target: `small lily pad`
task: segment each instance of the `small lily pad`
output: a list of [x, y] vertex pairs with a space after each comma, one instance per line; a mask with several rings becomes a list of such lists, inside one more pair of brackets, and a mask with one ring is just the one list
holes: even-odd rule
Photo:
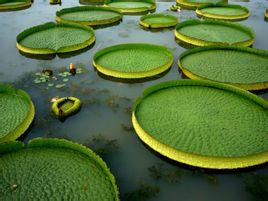
[[61, 88], [65, 86], [67, 84], [58, 84], [54, 87], [59, 88]]
[[35, 79], [33, 82], [37, 84], [41, 83], [41, 80], [39, 79]]
[[69, 80], [70, 79], [67, 78], [63, 79], [63, 82], [68, 82]]

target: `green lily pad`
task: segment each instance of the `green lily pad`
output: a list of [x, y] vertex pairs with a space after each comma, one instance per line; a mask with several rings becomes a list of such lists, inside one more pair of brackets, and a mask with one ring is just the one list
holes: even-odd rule
[[89, 5], [87, 4], [92, 5], [92, 4], [95, 5], [99, 5], [100, 4], [101, 5], [105, 3], [105, 0], [79, 0], [79, 2], [80, 4]]
[[109, 47], [102, 50], [98, 52], [94, 55], [93, 62], [93, 66], [100, 72], [106, 75], [115, 77], [119, 78], [132, 79], [142, 78], [146, 77], [150, 77], [164, 72], [170, 68], [173, 62], [173, 56], [171, 52], [167, 48], [163, 46], [154, 45], [150, 44], [123, 44]]
[[28, 129], [34, 117], [35, 113], [34, 106], [28, 94], [22, 90], [16, 90], [12, 87], [8, 85], [0, 84], [0, 143], [17, 139], [20, 136]]
[[37, 84], [41, 83], [41, 80], [38, 78], [36, 78], [33, 82]]
[[242, 168], [264, 163], [268, 161], [268, 140], [267, 136], [268, 124], [268, 102], [251, 93], [233, 86], [212, 82], [196, 80], [179, 80], [166, 82], [150, 87], [144, 91], [142, 96], [138, 98], [134, 108], [132, 119], [133, 125], [139, 137], [149, 146], [161, 154], [177, 161], [191, 165], [208, 168], [223, 169]]
[[184, 74], [192, 79], [206, 79], [230, 84], [235, 85], [248, 90], [259, 90], [268, 88], [268, 51], [259, 50], [251, 48], [240, 47], [230, 46], [213, 46], [211, 47], [206, 47], [196, 48], [187, 51], [183, 53], [180, 57], [179, 61], [179, 65]]
[[213, 19], [225, 20], [236, 21], [247, 19], [250, 15], [250, 13], [248, 9], [239, 5], [233, 5], [219, 4], [215, 4], [217, 5], [212, 4], [212, 5], [203, 6], [196, 10], [196, 13], [198, 17]]
[[61, 88], [67, 85], [64, 83], [62, 84], [58, 84], [54, 87], [59, 88]]
[[122, 14], [118, 10], [111, 8], [104, 7], [88, 6], [78, 6], [80, 7], [76, 7], [66, 8], [61, 10], [56, 13], [56, 21], [61, 22], [71, 22], [89, 26], [104, 25], [111, 24], [116, 22], [122, 19]]
[[228, 2], [228, 0], [176, 0], [177, 4], [182, 7], [188, 9], [192, 9], [194, 10], [202, 6], [210, 4], [224, 3], [227, 4]]
[[183, 43], [188, 44], [195, 46], [223, 45], [230, 45], [245, 46], [245, 47], [253, 45], [255, 35], [251, 29], [243, 25], [236, 23], [232, 23], [223, 21], [213, 20], [206, 20], [202, 21], [193, 19], [195, 20], [188, 20], [178, 24], [176, 27], [175, 35], [178, 40]]
[[63, 79], [63, 82], [68, 82], [69, 80], [70, 79], [67, 78]]
[[105, 5], [106, 3], [106, 6], [117, 9], [123, 13], [124, 14], [146, 13], [147, 12], [154, 11], [156, 8], [155, 1], [153, 0], [114, 0], [106, 0]]
[[92, 200], [97, 201], [112, 200], [119, 201], [118, 192], [114, 177], [102, 159], [91, 150], [83, 146], [73, 142], [61, 139], [43, 138], [37, 138], [32, 140], [26, 145], [21, 142], [16, 141], [7, 143], [0, 144], [0, 176], [2, 179], [0, 183], [1, 197], [5, 200], [17, 200], [23, 197], [24, 200], [47, 200], [48, 198], [54, 200]]
[[55, 85], [52, 83], [48, 83], [48, 87], [53, 87]]
[[172, 27], [178, 24], [178, 18], [172, 15], [163, 14], [159, 13], [161, 14], [149, 14], [141, 17], [140, 20], [139, 24], [147, 28], [163, 28]]
[[32, 0], [1, 0], [0, 3], [0, 12], [3, 11], [9, 11], [20, 10], [25, 9], [31, 7], [32, 2], [30, 1]]
[[23, 52], [31, 54], [47, 54], [64, 53], [79, 50], [84, 48], [94, 43], [95, 37], [93, 29], [89, 27], [80, 25], [79, 24], [63, 23], [56, 24], [51, 22], [30, 28], [24, 31], [17, 36], [17, 48]]

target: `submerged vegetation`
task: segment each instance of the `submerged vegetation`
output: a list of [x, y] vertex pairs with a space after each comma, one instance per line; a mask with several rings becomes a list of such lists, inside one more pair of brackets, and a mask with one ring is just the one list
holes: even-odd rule
[[158, 180], [163, 179], [169, 183], [176, 183], [180, 181], [181, 180], [184, 173], [184, 170], [179, 168], [172, 170], [165, 168], [163, 163], [159, 163], [156, 165], [154, 165], [148, 168], [148, 170], [150, 173], [150, 175], [153, 179]]
[[154, 185], [150, 185], [143, 182], [140, 182], [138, 188], [134, 190], [123, 195], [123, 200], [132, 201], [144, 201], [148, 200], [157, 196], [160, 191], [160, 188]]
[[99, 155], [102, 157], [106, 157], [107, 155], [115, 152], [118, 151], [119, 147], [118, 142], [116, 139], [109, 139], [104, 136], [105, 135], [99, 134], [97, 135], [95, 135], [88, 139], [86, 141], [84, 144], [87, 148], [88, 147], [93, 150]]

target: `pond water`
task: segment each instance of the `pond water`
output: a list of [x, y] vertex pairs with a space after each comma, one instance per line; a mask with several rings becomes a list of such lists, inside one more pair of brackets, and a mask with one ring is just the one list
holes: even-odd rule
[[[123, 22], [116, 26], [96, 29], [96, 42], [94, 46], [76, 55], [70, 55], [66, 58], [41, 59], [31, 58], [21, 55], [15, 47], [16, 35], [25, 29], [39, 24], [54, 20], [56, 11], [62, 8], [80, 5], [78, 0], [64, 0], [62, 5], [49, 6], [49, 0], [40, 0], [34, 2], [31, 8], [21, 11], [0, 13], [0, 39], [1, 43], [0, 54], [0, 82], [9, 83], [28, 92], [31, 96], [36, 108], [36, 118], [30, 130], [20, 139], [26, 142], [35, 137], [49, 137], [66, 138], [87, 145], [101, 155], [108, 165], [115, 176], [119, 188], [121, 200], [190, 201], [236, 201], [265, 200], [268, 196], [268, 169], [266, 165], [245, 170], [228, 172], [202, 170], [170, 161], [158, 155], [140, 141], [133, 130], [131, 122], [131, 108], [136, 97], [140, 95], [144, 88], [163, 81], [174, 79], [181, 79], [182, 75], [178, 71], [177, 62], [178, 56], [185, 50], [174, 41], [174, 31], [169, 29], [159, 32], [153, 32], [142, 30], [138, 24], [139, 16], [124, 16]], [[163, 45], [167, 46], [174, 54], [175, 61], [170, 71], [161, 78], [149, 81], [137, 83], [122, 83], [99, 76], [92, 67], [92, 57], [98, 50], [111, 45], [129, 42], [144, 42]], [[256, 34], [254, 47], [268, 50], [268, 23], [264, 21], [264, 12], [268, 5], [268, 1], [260, 0], [250, 1], [231, 1], [247, 7], [252, 11], [251, 17], [241, 23], [252, 27]], [[55, 118], [50, 109], [51, 105], [50, 99], [55, 96], [75, 96], [81, 99], [83, 103], [82, 110], [77, 114], [62, 122]], [[45, 68], [51, 68], [58, 79], [47, 82], [35, 83], [40, 73]], [[183, 10], [181, 13], [168, 11], [183, 21], [195, 17], [194, 11]], [[82, 73], [75, 76], [64, 74], [70, 63], [74, 63], [76, 67], [81, 67]], [[156, 11], [165, 11], [174, 3], [170, 2], [158, 2]], [[268, 91], [262, 91], [257, 94], [268, 101]]]

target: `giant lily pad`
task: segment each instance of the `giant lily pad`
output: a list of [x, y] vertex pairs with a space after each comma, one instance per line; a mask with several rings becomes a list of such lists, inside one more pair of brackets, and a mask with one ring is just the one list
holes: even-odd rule
[[252, 30], [246, 26], [235, 23], [213, 20], [203, 20], [205, 21], [197, 20], [188, 20], [180, 23], [176, 26], [175, 35], [178, 40], [183, 43], [188, 44], [195, 46], [221, 45], [229, 45], [246, 46], [244, 47], [253, 45], [254, 41], [254, 34]]
[[122, 19], [122, 15], [118, 10], [110, 8], [105, 7], [87, 6], [81, 6], [77, 7], [67, 8], [61, 10], [56, 13], [56, 21], [61, 22], [67, 22], [78, 23], [84, 25], [96, 26], [97, 25], [105, 25], [109, 24], [114, 23]]
[[62, 23], [56, 24], [51, 22], [30, 28], [24, 31], [17, 36], [17, 48], [25, 53], [36, 54], [47, 54], [64, 53], [79, 50], [84, 48], [94, 43], [95, 39], [95, 35], [93, 29], [89, 27], [77, 24], [66, 23]]
[[12, 86], [0, 84], [0, 143], [17, 139], [20, 136], [27, 130], [31, 123], [34, 117], [35, 111], [34, 106], [30, 98], [27, 93], [22, 90], [15, 90]]
[[147, 28], [161, 28], [172, 27], [178, 24], [178, 18], [172, 15], [162, 14], [147, 14], [149, 15], [142, 16], [140, 19], [140, 25], [141, 25]]
[[185, 75], [192, 79], [207, 79], [219, 82], [222, 82], [234, 85], [249, 90], [257, 90], [264, 89], [268, 88], [268, 51], [254, 49], [250, 48], [229, 46], [211, 46], [205, 47], [196, 48], [187, 51], [183, 53], [180, 57], [179, 62], [179, 66]]
[[226, 3], [228, 3], [228, 0], [176, 0], [177, 4], [182, 7], [184, 8], [191, 9], [195, 10], [196, 9], [202, 6], [209, 4]]
[[20, 10], [25, 9], [31, 6], [31, 0], [0, 0], [0, 11], [7, 11]]
[[251, 93], [233, 86], [214, 82], [195, 80], [179, 80], [161, 83], [146, 89], [136, 102], [132, 117], [132, 121], [136, 132], [142, 141], [161, 154], [174, 160], [194, 166], [208, 168], [223, 169], [242, 168], [264, 163], [268, 161], [268, 102]]
[[247, 19], [250, 15], [250, 13], [248, 9], [239, 5], [229, 5], [221, 4], [213, 5], [214, 4], [210, 5], [204, 6], [196, 10], [196, 13], [198, 17], [202, 17], [206, 18], [224, 20], [237, 21]]
[[103, 74], [114, 77], [120, 78], [133, 79], [149, 77], [159, 74], [164, 72], [170, 68], [173, 62], [173, 56], [171, 52], [167, 48], [163, 46], [154, 45], [150, 44], [136, 44], [122, 44], [106, 48], [96, 53], [93, 60], [93, 65], [97, 70]]
[[115, 179], [102, 159], [91, 150], [81, 145], [62, 139], [52, 139], [39, 138], [31, 140], [27, 145], [17, 141], [0, 144], [0, 179], [1, 200], [18, 200], [22, 198], [25, 200], [47, 200], [48, 198], [52, 200], [83, 200], [106, 201], [111, 200], [118, 201], [118, 191], [115, 183]]
[[148, 12], [153, 11], [156, 9], [155, 1], [153, 0], [106, 0], [105, 3], [106, 6], [118, 9], [123, 13], [126, 14], [135, 14], [144, 13]]
[[79, 3], [85, 5], [91, 5], [94, 4], [92, 5], [97, 4], [104, 4], [105, 0], [79, 0]]

